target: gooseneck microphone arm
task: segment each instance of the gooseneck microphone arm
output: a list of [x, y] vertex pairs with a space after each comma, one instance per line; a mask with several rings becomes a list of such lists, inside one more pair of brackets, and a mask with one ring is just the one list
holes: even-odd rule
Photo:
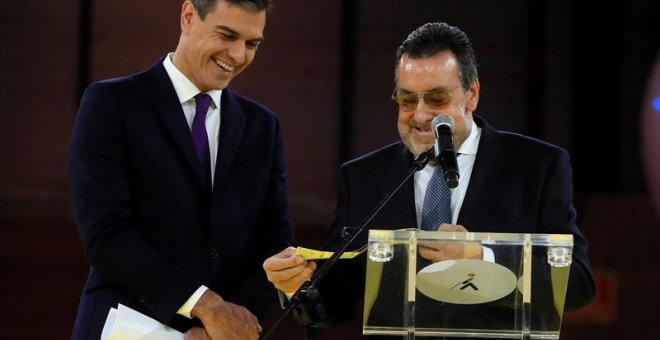
[[[333, 267], [340, 257], [357, 238], [358, 236], [385, 205], [400, 189], [411, 176], [417, 171], [423, 169], [434, 156], [434, 151], [432, 147], [431, 149], [419, 155], [413, 162], [410, 168], [403, 178], [377, 205], [357, 229], [346, 237], [344, 242], [340, 248], [317, 270], [313, 274], [309, 281], [305, 282], [293, 295], [290, 299], [290, 303], [285, 308], [282, 315], [275, 322], [260, 338], [262, 340], [268, 339], [274, 331], [295, 308], [302, 303], [304, 299], [314, 300], [318, 298], [319, 294], [315, 286], [329, 271]], [[316, 332], [314, 330], [306, 329], [306, 334], [309, 335]], [[313, 325], [310, 327], [319, 327]]]

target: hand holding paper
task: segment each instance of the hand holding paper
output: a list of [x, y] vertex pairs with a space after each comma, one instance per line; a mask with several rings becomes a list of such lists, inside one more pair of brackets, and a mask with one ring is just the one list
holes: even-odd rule
[[316, 269], [316, 263], [312, 261], [308, 261], [301, 256], [297, 255], [297, 249], [293, 247], [288, 247], [278, 253], [272, 256], [264, 261], [263, 267], [269, 281], [279, 290], [286, 293], [294, 293], [305, 281], [309, 280]]
[[[299, 247], [288, 247], [277, 254], [272, 256], [264, 261], [263, 266], [269, 281], [279, 290], [287, 294], [295, 292], [305, 281], [309, 280], [316, 269], [316, 265], [315, 260], [329, 259], [334, 254], [331, 252], [322, 251]], [[350, 259], [357, 256], [366, 250], [366, 245], [357, 251], [344, 253], [339, 257], [342, 259]]]
[[109, 311], [101, 336], [101, 340], [183, 340], [185, 335], [147, 316], [121, 304], [119, 304], [117, 309], [113, 308]]
[[[333, 252], [323, 251], [305, 248], [301, 247], [296, 247], [296, 255], [303, 257], [306, 260], [322, 260], [331, 258], [334, 253]], [[361, 254], [366, 248], [365, 246], [357, 251], [347, 252], [340, 255], [340, 259], [351, 259]]]

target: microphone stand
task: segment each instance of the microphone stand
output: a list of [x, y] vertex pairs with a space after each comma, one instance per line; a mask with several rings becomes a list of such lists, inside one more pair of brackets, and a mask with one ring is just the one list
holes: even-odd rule
[[[294, 294], [290, 299], [290, 303], [286, 307], [280, 317], [266, 333], [259, 338], [265, 340], [269, 338], [274, 331], [297, 306], [302, 306], [303, 302], [314, 301], [320, 298], [318, 290], [315, 286], [329, 271], [339, 259], [342, 254], [345, 253], [350, 244], [355, 241], [357, 237], [391, 198], [415, 172], [424, 168], [428, 163], [435, 156], [433, 147], [431, 149], [421, 154], [413, 161], [412, 165], [401, 181], [383, 198], [356, 230], [349, 235], [346, 235], [345, 241], [342, 245], [312, 276], [309, 281], [305, 282]], [[320, 326], [312, 322], [305, 322], [305, 339], [310, 340], [317, 339], [320, 332]], [[324, 317], [325, 313], [324, 308], [320, 303], [314, 306], [313, 312]]]

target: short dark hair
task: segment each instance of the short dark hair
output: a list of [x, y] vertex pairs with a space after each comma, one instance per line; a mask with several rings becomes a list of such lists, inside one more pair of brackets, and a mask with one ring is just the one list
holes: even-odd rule
[[474, 81], [478, 78], [476, 58], [471, 42], [467, 35], [460, 29], [442, 22], [435, 22], [433, 23], [427, 23], [414, 30], [396, 50], [396, 64], [398, 65], [402, 56], [406, 54], [414, 59], [434, 56], [439, 53], [446, 51], [451, 51], [455, 56], [458, 61], [461, 84], [464, 90], [467, 90]]
[[201, 19], [204, 20], [207, 14], [214, 9], [218, 1], [225, 1], [230, 3], [244, 8], [254, 13], [256, 13], [269, 10], [271, 6], [270, 0], [189, 0], [193, 5], [197, 11]]

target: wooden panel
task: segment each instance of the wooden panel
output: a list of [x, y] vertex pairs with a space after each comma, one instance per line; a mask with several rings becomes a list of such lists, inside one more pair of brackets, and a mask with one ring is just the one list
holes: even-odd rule
[[0, 168], [0, 216], [43, 218], [66, 217], [68, 206], [65, 164], [65, 154], [69, 131], [76, 105], [77, 45], [77, 4], [50, 0], [35, 2], [22, 2], [13, 4], [2, 2], [0, 11], [4, 29], [1, 34], [0, 73], [0, 113], [1, 117], [0, 132], [0, 158], [3, 164]]
[[63, 339], [70, 339], [80, 294], [87, 274], [87, 266], [75, 228], [72, 224], [52, 221], [34, 222], [0, 219], [3, 232], [0, 238], [0, 288], [4, 305], [12, 307], [1, 309], [2, 339]]
[[156, 1], [125, 1], [93, 1], [91, 19], [92, 24], [90, 41], [90, 81], [118, 77], [143, 70], [152, 65], [169, 52], [174, 51], [177, 45], [179, 36], [179, 17], [182, 1], [178, 0]]
[[280, 115], [284, 133], [287, 169], [289, 174], [290, 196], [298, 229], [305, 228], [325, 228], [330, 224], [334, 208], [335, 176], [338, 163], [339, 113], [339, 43], [340, 1], [315, 2], [313, 6], [294, 1], [274, 1], [275, 5], [269, 15], [265, 33], [266, 40], [259, 50], [251, 69], [240, 75], [231, 85], [235, 89], [267, 105]]

